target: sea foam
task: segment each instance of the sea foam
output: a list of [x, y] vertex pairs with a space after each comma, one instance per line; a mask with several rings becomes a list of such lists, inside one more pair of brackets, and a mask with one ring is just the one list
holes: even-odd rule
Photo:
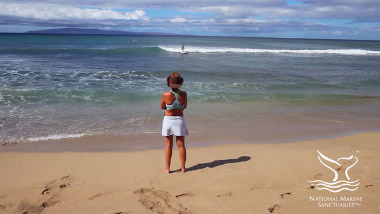
[[[229, 53], [227, 52], [236, 53], [267, 53], [280, 54], [284, 53], [299, 54], [330, 54], [353, 55], [380, 55], [380, 51], [369, 50], [357, 49], [263, 49], [241, 48], [219, 47], [206, 47], [186, 46], [185, 49], [187, 52], [200, 53]], [[176, 52], [180, 53], [181, 49], [177, 46], [157, 46], [165, 51], [172, 52]]]
[[82, 133], [78, 133], [80, 134], [63, 134], [51, 135], [40, 137], [32, 137], [27, 139], [27, 141], [38, 141], [51, 140], [55, 140], [67, 138], [77, 138], [82, 137], [89, 134]]

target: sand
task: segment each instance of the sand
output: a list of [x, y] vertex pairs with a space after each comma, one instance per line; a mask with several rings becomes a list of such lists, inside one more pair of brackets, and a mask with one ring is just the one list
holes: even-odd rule
[[[380, 132], [372, 132], [340, 137], [279, 144], [238, 144], [234, 141], [230, 144], [193, 148], [188, 148], [187, 173], [179, 173], [179, 159], [176, 149], [172, 155], [172, 174], [165, 174], [159, 171], [164, 167], [164, 152], [162, 143], [162, 149], [145, 151], [121, 152], [85, 152], [81, 151], [47, 152], [16, 151], [0, 152], [0, 213], [100, 213], [104, 214], [129, 213], [261, 213], [380, 213]], [[353, 155], [359, 159], [358, 163], [348, 171], [351, 181], [359, 179], [358, 189], [354, 191], [343, 190], [337, 193], [333, 193], [326, 190], [319, 190], [307, 181], [318, 179], [331, 182], [335, 174], [319, 162], [317, 150], [335, 161], [340, 157], [348, 157]], [[338, 170], [339, 178], [345, 177], [343, 168]], [[319, 207], [326, 206], [350, 206], [348, 207]], [[342, 167], [348, 167], [343, 162], [348, 160], [343, 160]], [[186, 144], [191, 144], [190, 139]]]

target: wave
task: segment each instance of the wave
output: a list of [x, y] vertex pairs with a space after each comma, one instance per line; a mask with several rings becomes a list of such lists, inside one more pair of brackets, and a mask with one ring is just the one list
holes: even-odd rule
[[[187, 46], [186, 51], [190, 53], [230, 53], [228, 52], [235, 53], [263, 53], [284, 54], [282, 53], [289, 54], [330, 54], [351, 55], [380, 55], [380, 51], [356, 49], [301, 49], [295, 50], [297, 49], [263, 49], [241, 48], [219, 47], [203, 47]], [[181, 53], [181, 49], [177, 46], [157, 46], [165, 51], [172, 52]]]
[[61, 134], [51, 135], [40, 137], [32, 137], [27, 139], [27, 141], [33, 142], [34, 141], [40, 141], [51, 140], [55, 140], [67, 138], [77, 138], [85, 136], [90, 134], [81, 133], [79, 134]]
[[[157, 46], [128, 47], [119, 47], [115, 48], [113, 47], [91, 48], [31, 48], [9, 49], [0, 49], [0, 53], [13, 54], [63, 54], [67, 53], [98, 54], [155, 54], [164, 52], [181, 53], [181, 50], [179, 46], [167, 45], [169, 46], [162, 45]], [[316, 55], [328, 54], [351, 55], [380, 55], [380, 51], [359, 49], [265, 49], [243, 48], [221, 47], [208, 47], [186, 46], [186, 51], [190, 53], [254, 53], [285, 54], [305, 54], [309, 55], [312, 54]]]
[[56, 54], [54, 53], [60, 54], [71, 53], [104, 54], [151, 54], [163, 52], [165, 50], [163, 50], [156, 46], [151, 46], [153, 47], [128, 47], [114, 48], [110, 47], [98, 48], [36, 48], [4, 49], [0, 49], [0, 53], [11, 54]]
[[[89, 81], [89, 85], [79, 85], [71, 84], [72, 88], [56, 88], [52, 86], [40, 88], [28, 88], [22, 89], [0, 88], [0, 106], [17, 106], [25, 104], [31, 105], [52, 104], [112, 104], [124, 104], [149, 103], [155, 100], [160, 94], [158, 93], [164, 89], [159, 85], [151, 84], [150, 89], [142, 89], [136, 90], [134, 85], [127, 84], [123, 85], [116, 84], [116, 88], [106, 88], [107, 80], [104, 84], [98, 81], [97, 88], [90, 88], [92, 81]], [[283, 104], [294, 104], [306, 106], [312, 104], [320, 104], [328, 106], [334, 105], [375, 103], [380, 101], [380, 96], [355, 95], [339, 94], [324, 94], [307, 95], [299, 93], [289, 92], [285, 90], [281, 93], [269, 91], [266, 89], [259, 89], [243, 87], [237, 89], [229, 85], [223, 85], [211, 91], [203, 90], [200, 88], [189, 88], [192, 92], [192, 99], [196, 102], [208, 103], [213, 102], [244, 102], [248, 101], [261, 102], [277, 102]], [[140, 81], [132, 80], [137, 85], [141, 85]], [[230, 92], [221, 91], [227, 88]], [[248, 93], [243, 91], [247, 89], [251, 90]], [[239, 92], [239, 96], [235, 95]]]

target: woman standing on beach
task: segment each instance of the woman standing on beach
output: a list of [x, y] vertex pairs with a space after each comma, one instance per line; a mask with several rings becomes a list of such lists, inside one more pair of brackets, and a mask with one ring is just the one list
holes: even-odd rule
[[185, 135], [188, 135], [188, 132], [185, 120], [183, 115], [183, 111], [187, 105], [187, 96], [186, 92], [179, 89], [182, 85], [184, 81], [180, 74], [176, 72], [174, 72], [167, 77], [167, 86], [171, 88], [171, 90], [163, 93], [160, 106], [161, 106], [161, 109], [166, 110], [164, 116], [162, 127], [162, 134], [165, 138], [166, 148], [165, 154], [166, 168], [161, 171], [166, 173], [170, 173], [170, 166], [172, 153], [173, 139], [173, 135], [177, 136], [176, 137], [176, 141], [179, 152], [181, 163], [181, 171], [186, 172], [185, 164], [186, 160]]

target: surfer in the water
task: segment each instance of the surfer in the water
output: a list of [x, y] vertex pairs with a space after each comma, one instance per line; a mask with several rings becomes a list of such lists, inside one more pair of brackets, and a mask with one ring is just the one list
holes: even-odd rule
[[184, 53], [185, 52], [184, 48], [185, 50], [184, 45], [182, 45], [181, 52]]

